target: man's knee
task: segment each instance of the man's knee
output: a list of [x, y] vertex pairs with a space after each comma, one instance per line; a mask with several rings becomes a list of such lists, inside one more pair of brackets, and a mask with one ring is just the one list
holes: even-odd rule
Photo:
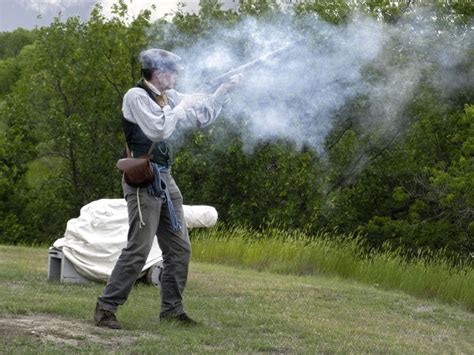
[[163, 252], [163, 256], [164, 264], [173, 265], [183, 265], [188, 266], [191, 256], [191, 250], [190, 245], [183, 244], [183, 245], [176, 246], [172, 249], [166, 251], [168, 252]]
[[151, 249], [152, 245], [153, 244], [145, 240], [144, 239], [141, 243], [137, 241], [129, 241], [127, 245], [122, 251], [122, 256], [125, 257], [129, 258], [133, 258], [137, 260], [143, 260], [145, 261]]
[[182, 263], [189, 264], [189, 263], [191, 256], [191, 251], [190, 246], [182, 250], [180, 257]]

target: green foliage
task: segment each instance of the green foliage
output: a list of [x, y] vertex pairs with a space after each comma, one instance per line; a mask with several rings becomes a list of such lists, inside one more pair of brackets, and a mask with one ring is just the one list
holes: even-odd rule
[[18, 66], [14, 58], [7, 58], [9, 59], [0, 60], [0, 82], [2, 83], [0, 87], [0, 97], [9, 92], [10, 92], [12, 85], [16, 82], [17, 78]]
[[16, 106], [16, 102], [12, 97], [8, 97], [5, 103], [1, 108], [2, 115], [1, 116], [5, 123], [6, 129], [0, 133], [0, 195], [2, 203], [0, 210], [0, 238], [2, 241], [15, 244], [15, 243], [27, 241], [26, 236], [30, 226], [24, 222], [25, 211], [24, 206], [26, 205], [28, 198], [29, 187], [23, 184], [23, 177], [27, 170], [28, 162], [35, 158], [35, 154], [34, 149], [36, 141], [32, 135], [33, 123], [27, 119], [28, 112], [21, 107]]
[[[395, 132], [391, 135], [375, 126], [367, 130], [365, 119], [370, 109], [367, 97], [356, 97], [337, 112], [338, 122], [327, 138], [323, 155], [283, 140], [258, 141], [252, 149], [243, 144], [247, 117], [242, 117], [233, 125], [224, 120], [204, 131], [189, 132], [184, 138], [176, 157], [174, 171], [187, 204], [208, 204], [216, 207], [223, 223], [250, 225], [257, 229], [269, 226], [304, 230], [314, 233], [324, 229], [350, 233], [357, 231], [363, 238], [366, 248], [403, 248], [405, 254], [415, 256], [419, 247], [446, 251], [461, 258], [474, 251], [473, 196], [473, 118], [472, 91], [469, 87], [456, 89], [448, 95], [431, 83], [435, 63], [429, 63], [405, 110], [396, 120]], [[201, 10], [197, 15], [179, 12], [169, 21], [161, 19], [150, 27], [148, 11], [128, 23], [127, 5], [122, 0], [114, 8], [115, 18], [108, 20], [102, 17], [97, 6], [86, 23], [72, 17], [63, 22], [57, 19], [49, 26], [36, 30], [0, 34], [0, 127], [0, 193], [2, 200], [0, 211], [0, 241], [11, 243], [50, 243], [63, 232], [67, 220], [78, 215], [81, 206], [95, 199], [121, 196], [120, 177], [113, 164], [121, 154], [124, 139], [121, 129], [121, 102], [123, 94], [137, 81], [140, 72], [136, 54], [150, 45], [166, 48], [186, 47], [213, 34], [216, 28], [231, 28], [249, 16], [271, 24], [279, 20], [280, 9], [269, 1], [242, 1], [239, 11], [222, 11], [218, 1], [201, 1]], [[295, 7], [295, 15], [290, 15], [310, 40], [312, 35], [304, 30], [303, 15], [310, 13], [332, 24], [342, 26], [359, 11], [395, 25], [410, 11], [408, 3], [379, 0], [352, 2], [338, 0], [301, 3]], [[387, 80], [387, 76], [423, 56], [405, 43], [394, 39], [386, 45], [388, 63], [374, 62], [362, 71], [366, 79], [374, 82]], [[472, 14], [472, 5], [437, 3], [425, 6], [436, 10], [438, 21], [447, 25], [454, 22], [466, 25]], [[452, 69], [456, 74], [469, 77], [474, 63], [466, 59]], [[246, 44], [235, 41], [245, 54]]]
[[273, 12], [279, 10], [277, 5], [273, 2], [269, 0], [239, 0], [239, 12], [246, 15], [257, 17], [264, 17], [271, 16]]
[[295, 10], [297, 14], [302, 14], [306, 12], [316, 13], [324, 20], [330, 23], [338, 24], [343, 22], [347, 20], [349, 16], [351, 16], [354, 10], [348, 2], [341, 0], [335, 1], [313, 1], [301, 2], [295, 6]]
[[[4, 112], [9, 127], [5, 139], [13, 146], [6, 148], [8, 161], [3, 162], [2, 167], [14, 167], [15, 176], [5, 176], [8, 183], [5, 193], [24, 190], [28, 198], [20, 201], [21, 213], [15, 213], [16, 219], [10, 219], [3, 224], [20, 223], [23, 229], [22, 242], [51, 242], [60, 235], [68, 219], [76, 215], [82, 205], [104, 196], [115, 197], [120, 196], [120, 177], [113, 164], [122, 152], [123, 139], [121, 129], [121, 100], [124, 93], [139, 77], [136, 55], [145, 45], [144, 29], [148, 23], [146, 14], [138, 17], [130, 26], [126, 26], [122, 17], [106, 22], [96, 7], [87, 23], [81, 23], [78, 18], [69, 18], [65, 23], [56, 19], [49, 27], [38, 30], [37, 40], [29, 51], [28, 60], [22, 66], [22, 75], [9, 96]], [[34, 169], [34, 165], [27, 165], [32, 161], [52, 165], [52, 170], [39, 181], [29, 185], [25, 175], [28, 169]], [[1, 228], [0, 234], [3, 241], [16, 242], [8, 230]], [[5, 211], [11, 211], [8, 201], [5, 205]]]
[[348, 231], [356, 229], [367, 234], [373, 245], [380, 245], [389, 240], [394, 248], [403, 247], [414, 252], [420, 247], [428, 247], [434, 249], [447, 249], [459, 255], [466, 256], [474, 249], [471, 226], [473, 205], [472, 173], [474, 161], [470, 150], [472, 145], [473, 119], [471, 106], [467, 107], [465, 113], [440, 113], [433, 106], [431, 115], [423, 108], [423, 115], [410, 129], [404, 142], [385, 153], [362, 173], [357, 182], [330, 195], [333, 204], [325, 212], [330, 227], [338, 227]]
[[[37, 35], [37, 31], [35, 30], [30, 31], [20, 28], [12, 32], [4, 32], [0, 33], [0, 98], [11, 91], [12, 87], [21, 75], [22, 68], [26, 66], [28, 60], [28, 56], [29, 50], [25, 50], [28, 45], [32, 44]], [[20, 54], [23, 50], [24, 54]]]
[[8, 58], [12, 58], [16, 57], [25, 46], [32, 43], [35, 39], [37, 34], [37, 30], [27, 30], [23, 28], [19, 28], [11, 32], [0, 32], [0, 60]]
[[[185, 192], [185, 204], [209, 204], [216, 207], [221, 218], [226, 221], [236, 221], [255, 226], [273, 223], [291, 228], [297, 228], [309, 224], [308, 217], [312, 215], [312, 206], [316, 205], [319, 196], [314, 180], [319, 168], [314, 163], [315, 153], [311, 151], [299, 152], [293, 144], [285, 142], [263, 142], [257, 146], [251, 154], [244, 154], [240, 137], [235, 133], [225, 133], [225, 123], [219, 123], [208, 134], [199, 132], [193, 134], [194, 139], [186, 139], [187, 144], [180, 150], [175, 163], [176, 176], [181, 189]], [[224, 148], [211, 142], [225, 140], [226, 144]]]

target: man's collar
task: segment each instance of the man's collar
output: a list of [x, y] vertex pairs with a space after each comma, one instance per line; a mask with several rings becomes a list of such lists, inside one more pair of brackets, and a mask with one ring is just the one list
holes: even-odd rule
[[144, 78], [144, 83], [157, 95], [161, 95], [161, 93], [155, 86], [145, 79]]

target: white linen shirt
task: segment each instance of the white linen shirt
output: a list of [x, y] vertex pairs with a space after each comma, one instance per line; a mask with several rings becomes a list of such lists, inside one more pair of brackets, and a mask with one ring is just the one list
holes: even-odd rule
[[[170, 137], [178, 125], [184, 127], [204, 127], [211, 124], [218, 116], [223, 106], [228, 100], [228, 95], [224, 93], [219, 89], [213, 94], [207, 95], [204, 99], [196, 101], [192, 107], [185, 109], [178, 104], [188, 95], [180, 93], [175, 90], [170, 90], [164, 91], [168, 98], [169, 104], [161, 108], [148, 94], [143, 88], [135, 87], [128, 90], [123, 99], [122, 112], [125, 119], [138, 125], [143, 132], [151, 141], [158, 142], [166, 139]], [[155, 94], [160, 95], [160, 92], [150, 82], [144, 81]]]

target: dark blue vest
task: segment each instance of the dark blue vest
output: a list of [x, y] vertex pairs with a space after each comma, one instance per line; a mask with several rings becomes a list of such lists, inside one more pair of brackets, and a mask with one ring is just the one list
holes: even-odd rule
[[[122, 117], [122, 123], [127, 144], [132, 152], [134, 157], [140, 157], [147, 153], [152, 143], [151, 139], [148, 139], [138, 125], [129, 121]], [[165, 141], [156, 142], [153, 150], [152, 161], [162, 166], [169, 167], [172, 165], [172, 152], [170, 144]], [[151, 99], [158, 103], [157, 96], [153, 91], [146, 86], [142, 78], [135, 86], [143, 89], [147, 92]]]

